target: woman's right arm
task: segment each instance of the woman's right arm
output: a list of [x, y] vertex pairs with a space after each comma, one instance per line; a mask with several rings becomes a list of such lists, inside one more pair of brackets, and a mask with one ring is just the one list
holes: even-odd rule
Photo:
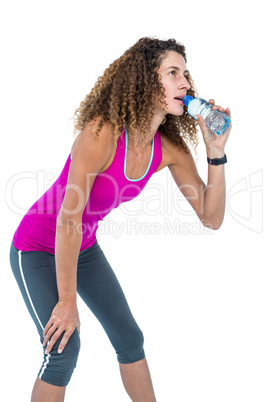
[[104, 125], [100, 132], [97, 142], [94, 138], [95, 132], [94, 128], [89, 127], [80, 133], [74, 148], [70, 165], [65, 195], [57, 220], [55, 247], [55, 256], [58, 294], [58, 302], [55, 307], [48, 322], [43, 331], [44, 339], [43, 346], [47, 345], [46, 353], [49, 353], [61, 334], [64, 333], [57, 352], [62, 352], [70, 337], [76, 328], [80, 329], [79, 317], [76, 304], [76, 287], [77, 265], [82, 238], [81, 227], [83, 211], [87, 203], [90, 192], [96, 176], [101, 170], [112, 154], [114, 142], [113, 133], [109, 126]]

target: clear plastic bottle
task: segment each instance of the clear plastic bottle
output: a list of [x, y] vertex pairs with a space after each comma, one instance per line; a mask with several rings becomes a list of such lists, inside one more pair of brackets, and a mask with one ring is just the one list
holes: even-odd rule
[[196, 115], [198, 114], [202, 116], [204, 120], [207, 125], [215, 134], [220, 135], [226, 131], [227, 131], [230, 126], [231, 121], [230, 117], [225, 114], [218, 111], [213, 110], [211, 104], [205, 100], [199, 97], [194, 98], [190, 95], [186, 95], [183, 99], [184, 104], [188, 107], [188, 113], [197, 120]]

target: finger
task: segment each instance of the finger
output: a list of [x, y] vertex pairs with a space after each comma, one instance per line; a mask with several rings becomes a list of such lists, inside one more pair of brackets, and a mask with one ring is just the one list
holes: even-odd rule
[[43, 342], [43, 346], [45, 346], [56, 329], [54, 324], [51, 319], [49, 321], [43, 331], [44, 340]]
[[226, 113], [230, 118], [231, 116], [231, 112], [229, 108], [226, 108]]
[[213, 110], [217, 110], [223, 113], [227, 113], [226, 112], [227, 109], [225, 109], [219, 105], [215, 105], [215, 103], [214, 99], [210, 99], [209, 102], [209, 103], [213, 105], [212, 108]]
[[212, 108], [213, 110], [217, 110], [223, 113], [227, 112], [225, 111], [227, 110], [222, 107], [218, 105], [214, 105]]
[[49, 341], [52, 336], [57, 329], [59, 327], [54, 323], [47, 332], [43, 342], [43, 346], [47, 346], [46, 345]]
[[62, 353], [65, 347], [69, 340], [69, 339], [74, 331], [74, 329], [67, 329], [65, 332], [63, 337], [58, 348], [58, 352], [59, 354]]
[[53, 324], [53, 320], [54, 319], [50, 318], [45, 327], [43, 331], [43, 336], [46, 336], [46, 334]]
[[49, 354], [55, 344], [59, 338], [62, 334], [63, 333], [63, 329], [59, 328], [58, 328], [56, 332], [54, 333], [49, 342], [46, 348], [45, 353], [45, 354]]
[[206, 127], [206, 124], [202, 116], [198, 114], [196, 115], [198, 122], [198, 123], [201, 129]]
[[202, 116], [200, 115], [196, 115], [196, 118], [197, 116], [199, 126], [204, 137], [205, 130], [206, 131], [207, 130], [207, 126]]
[[80, 330], [81, 324], [79, 320], [77, 327], [77, 329], [80, 336]]

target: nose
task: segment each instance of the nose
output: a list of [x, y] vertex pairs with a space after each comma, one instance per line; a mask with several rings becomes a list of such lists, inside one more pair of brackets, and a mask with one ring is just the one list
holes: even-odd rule
[[188, 90], [192, 87], [191, 86], [187, 79], [185, 78], [187, 77], [182, 77], [179, 83], [179, 89], [184, 89]]

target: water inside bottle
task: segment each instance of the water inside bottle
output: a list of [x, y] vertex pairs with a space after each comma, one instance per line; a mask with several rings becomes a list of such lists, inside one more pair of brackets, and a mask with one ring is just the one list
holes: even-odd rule
[[205, 121], [209, 128], [218, 135], [220, 135], [226, 131], [227, 131], [230, 126], [230, 119], [224, 114], [220, 112], [216, 111], [214, 113], [206, 118]]

